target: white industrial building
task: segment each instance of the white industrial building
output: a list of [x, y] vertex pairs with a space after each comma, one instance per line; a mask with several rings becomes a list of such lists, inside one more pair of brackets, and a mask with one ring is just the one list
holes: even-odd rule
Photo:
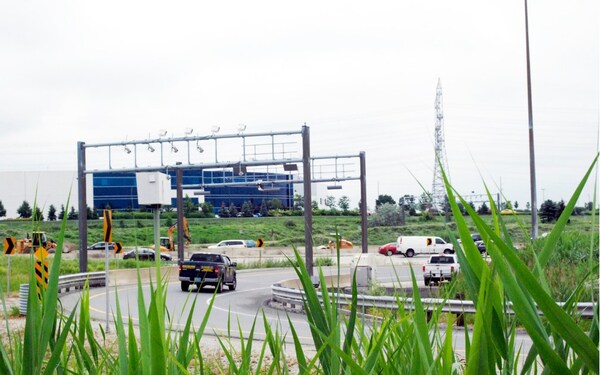
[[[26, 172], [0, 172], [0, 200], [6, 211], [6, 217], [0, 217], [0, 220], [19, 217], [17, 210], [26, 200], [33, 209], [34, 202], [40, 209], [46, 219], [50, 205], [54, 205], [58, 214], [62, 205], [66, 206], [64, 211], [69, 212], [72, 206], [79, 212], [78, 202], [77, 171], [28, 171]], [[92, 175], [87, 175], [87, 204], [90, 208], [94, 208], [93, 180]], [[313, 200], [320, 202], [318, 183], [311, 185]], [[303, 184], [294, 184], [295, 193], [303, 195]], [[176, 194], [174, 189], [171, 194], [174, 199]]]
[[[53, 204], [56, 208], [58, 214], [62, 204], [68, 213], [73, 206], [78, 212], [77, 171], [30, 171], [28, 172], [0, 172], [0, 199], [6, 211], [6, 217], [0, 219], [11, 218], [15, 218], [19, 216], [17, 211], [22, 204], [26, 200], [33, 209], [34, 202], [40, 209], [46, 219], [48, 208]], [[87, 186], [87, 196], [88, 206], [92, 207], [93, 197], [91, 179], [88, 177]]]

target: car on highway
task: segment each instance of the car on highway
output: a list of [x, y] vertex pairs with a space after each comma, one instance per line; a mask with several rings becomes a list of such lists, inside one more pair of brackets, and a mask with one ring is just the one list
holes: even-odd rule
[[400, 253], [397, 250], [397, 243], [395, 242], [391, 242], [379, 247], [379, 248], [378, 252], [383, 255], [392, 256]]
[[[136, 248], [138, 249], [131, 250], [127, 252], [123, 255], [123, 259], [136, 259], [137, 254], [137, 259], [141, 260], [145, 260], [154, 261], [155, 259], [155, 251], [151, 249], [147, 248]], [[160, 257], [162, 261], [172, 261], [172, 256], [165, 253], [160, 253]]]
[[208, 246], [209, 249], [222, 248], [244, 248], [248, 247], [248, 246], [245, 240], [225, 240], [213, 245]]
[[[105, 250], [106, 244], [106, 242], [97, 242], [87, 247], [87, 250]], [[109, 244], [108, 242], [108, 250], [113, 251], [115, 243], [114, 242], [110, 242]]]
[[460, 271], [460, 264], [456, 255], [441, 254], [431, 256], [425, 265], [422, 266], [424, 280], [424, 284], [428, 286], [432, 283], [439, 283], [443, 281], [450, 281], [456, 273]]
[[199, 291], [205, 285], [214, 286], [217, 293], [223, 292], [223, 286], [227, 285], [230, 290], [235, 290], [237, 285], [236, 268], [238, 262], [232, 262], [229, 257], [223, 254], [199, 252], [200, 253], [193, 253], [188, 260], [179, 262], [179, 279], [181, 283], [181, 290], [187, 293], [190, 285], [196, 285]]
[[487, 253], [486, 252], [486, 246], [484, 242], [485, 241], [480, 240], [479, 241], [475, 241], [477, 248], [481, 254]]
[[[484, 254], [486, 251], [486, 246], [480, 234], [476, 233], [475, 234], [471, 234], [471, 238], [474, 242], [478, 249], [481, 254]], [[460, 239], [459, 238], [458, 242], [460, 245], [462, 243]]]
[[418, 254], [437, 253], [452, 254], [455, 252], [452, 244], [439, 237], [427, 236], [399, 236], [397, 242], [397, 249], [398, 253], [410, 258]]

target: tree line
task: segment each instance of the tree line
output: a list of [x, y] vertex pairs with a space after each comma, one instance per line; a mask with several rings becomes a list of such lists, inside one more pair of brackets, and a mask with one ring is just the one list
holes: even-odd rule
[[[438, 214], [444, 214], [448, 219], [451, 214], [450, 203], [446, 195], [441, 211], [431, 205], [431, 195], [424, 192], [421, 196], [407, 195], [402, 196], [398, 199], [398, 203], [389, 195], [379, 195], [376, 201], [376, 207], [375, 211], [369, 220], [369, 225], [374, 226], [395, 226], [404, 225], [406, 220], [406, 216], [419, 216], [423, 221], [431, 220]], [[557, 221], [565, 208], [565, 201], [555, 202], [551, 200], [545, 200], [538, 211], [538, 215], [541, 221], [545, 223], [551, 223]], [[501, 213], [509, 213], [509, 214], [521, 212], [530, 213], [531, 211], [529, 202], [526, 203], [525, 210], [519, 211], [519, 202], [504, 201], [500, 203], [499, 209]], [[491, 215], [491, 210], [486, 202], [482, 202], [480, 206], [476, 208], [473, 202], [468, 202], [469, 206], [480, 215]], [[573, 211], [573, 215], [582, 215], [593, 210], [593, 202], [588, 202], [582, 207], [575, 207]], [[457, 202], [458, 207], [463, 215], [468, 215], [468, 211], [461, 202]]]
[[[48, 209], [46, 218], [42, 211], [38, 206], [32, 207], [27, 201], [23, 201], [17, 210], [18, 217], [22, 219], [32, 219], [36, 221], [41, 221], [45, 220], [51, 221], [62, 220], [66, 214], [68, 220], [74, 220], [78, 218], [78, 213], [73, 206], [70, 210], [67, 214], [64, 205], [61, 205], [60, 211], [57, 211], [57, 208], [51, 204]], [[0, 203], [0, 217], [6, 217], [7, 212], [1, 200]], [[93, 217], [92, 209], [88, 208], [88, 218]]]
[[[288, 208], [277, 198], [262, 201], [260, 205], [256, 206], [250, 201], [245, 201], [241, 207], [223, 202], [216, 215], [225, 218], [234, 217], [273, 216], [295, 215], [302, 216], [304, 208], [303, 196], [296, 194], [293, 200], [293, 206]], [[35, 221], [51, 221], [62, 220], [66, 214], [67, 220], [78, 220], [79, 213], [72, 205], [68, 211], [62, 204], [59, 211], [52, 203], [48, 208], [45, 216], [39, 206], [32, 207], [29, 202], [23, 201], [17, 210], [18, 218], [23, 219], [31, 219]], [[332, 196], [326, 196], [324, 203], [328, 210], [320, 209], [317, 201], [313, 200], [311, 206], [313, 213], [317, 215], [358, 215], [358, 210], [350, 210], [350, 200], [346, 195], [337, 200]], [[213, 205], [209, 202], [195, 203], [190, 197], [186, 195], [183, 202], [183, 210], [186, 217], [207, 218], [215, 217]], [[87, 219], [93, 220], [101, 217], [99, 209], [93, 209], [87, 206]], [[0, 217], [6, 217], [7, 212], [0, 200]], [[143, 205], [136, 209], [140, 212], [147, 212], [151, 209]], [[163, 211], [168, 212], [175, 211], [172, 206], [164, 206]], [[133, 207], [123, 211], [134, 212]], [[102, 209], [112, 209], [109, 205]]]
[[[431, 220], [438, 212], [432, 208], [430, 195], [424, 192], [421, 196], [407, 195], [400, 196], [397, 203], [390, 195], [384, 194], [377, 197], [375, 204], [375, 210], [370, 221], [377, 226], [402, 225], [405, 221], [406, 216], [420, 216], [425, 220]], [[303, 215], [304, 201], [301, 195], [295, 194], [293, 200], [293, 206], [289, 208], [285, 207], [280, 199], [263, 200], [259, 206], [255, 206], [251, 201], [245, 201], [240, 208], [232, 204], [226, 205], [224, 201], [218, 211], [219, 218], [264, 216]], [[63, 204], [58, 211], [51, 203], [45, 216], [38, 206], [32, 207], [27, 201], [23, 201], [17, 212], [19, 218], [40, 221], [46, 220], [51, 221], [62, 220], [66, 215], [68, 220], [78, 220], [79, 212], [72, 206], [68, 212]], [[359, 215], [359, 209], [350, 210], [350, 199], [344, 195], [337, 200], [332, 196], [327, 196], [324, 200], [324, 204], [328, 209], [320, 209], [317, 201], [313, 200], [311, 206], [313, 214], [320, 215]], [[183, 206], [184, 214], [189, 217], [214, 217], [214, 208], [210, 202], [196, 203], [186, 194]], [[540, 220], [545, 223], [555, 222], [560, 216], [565, 208], [565, 202], [561, 200], [557, 202], [548, 199], [542, 203], [538, 212]], [[472, 201], [468, 205], [480, 215], [491, 215], [491, 208], [484, 201], [477, 209]], [[593, 210], [593, 202], [586, 202], [583, 207], [575, 207], [572, 215], [581, 215]], [[507, 201], [501, 203], [500, 210], [519, 210], [519, 203]], [[99, 219], [98, 210], [87, 207], [87, 219]], [[442, 213], [450, 213], [450, 205], [447, 196], [442, 209]], [[6, 217], [6, 209], [0, 200], [0, 217]], [[468, 214], [467, 209], [458, 201], [458, 206], [464, 216]], [[146, 212], [150, 209], [140, 205], [139, 212]], [[173, 211], [173, 207], [165, 205], [164, 210], [168, 212]], [[527, 201], [524, 212], [530, 212], [530, 205]], [[108, 205], [105, 209], [111, 209]]]

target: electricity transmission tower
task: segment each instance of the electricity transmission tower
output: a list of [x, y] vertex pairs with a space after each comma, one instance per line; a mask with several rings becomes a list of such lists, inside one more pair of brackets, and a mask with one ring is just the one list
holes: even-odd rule
[[434, 170], [433, 183], [431, 197], [432, 200], [431, 207], [439, 210], [443, 209], [444, 202], [446, 194], [444, 182], [442, 174], [442, 168], [449, 180], [449, 172], [446, 155], [443, 125], [443, 106], [441, 81], [439, 78], [436, 90], [435, 109], [436, 118], [435, 129], [435, 151]]

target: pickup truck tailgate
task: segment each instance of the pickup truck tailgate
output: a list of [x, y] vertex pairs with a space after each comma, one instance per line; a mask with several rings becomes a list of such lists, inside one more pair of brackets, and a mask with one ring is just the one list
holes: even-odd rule
[[217, 280], [219, 276], [220, 268], [219, 264], [212, 263], [184, 262], [181, 266], [180, 276], [180, 280], [186, 280], [190, 282], [197, 283], [208, 281], [213, 282]]
[[435, 264], [430, 264], [426, 266], [426, 270], [424, 271], [432, 277], [435, 277], [448, 276], [451, 274], [450, 270], [448, 266], [442, 266]]
[[194, 270], [200, 272], [210, 272], [210, 273], [214, 272], [214, 265], [205, 265], [187, 264], [183, 264], [182, 267], [183, 270]]

